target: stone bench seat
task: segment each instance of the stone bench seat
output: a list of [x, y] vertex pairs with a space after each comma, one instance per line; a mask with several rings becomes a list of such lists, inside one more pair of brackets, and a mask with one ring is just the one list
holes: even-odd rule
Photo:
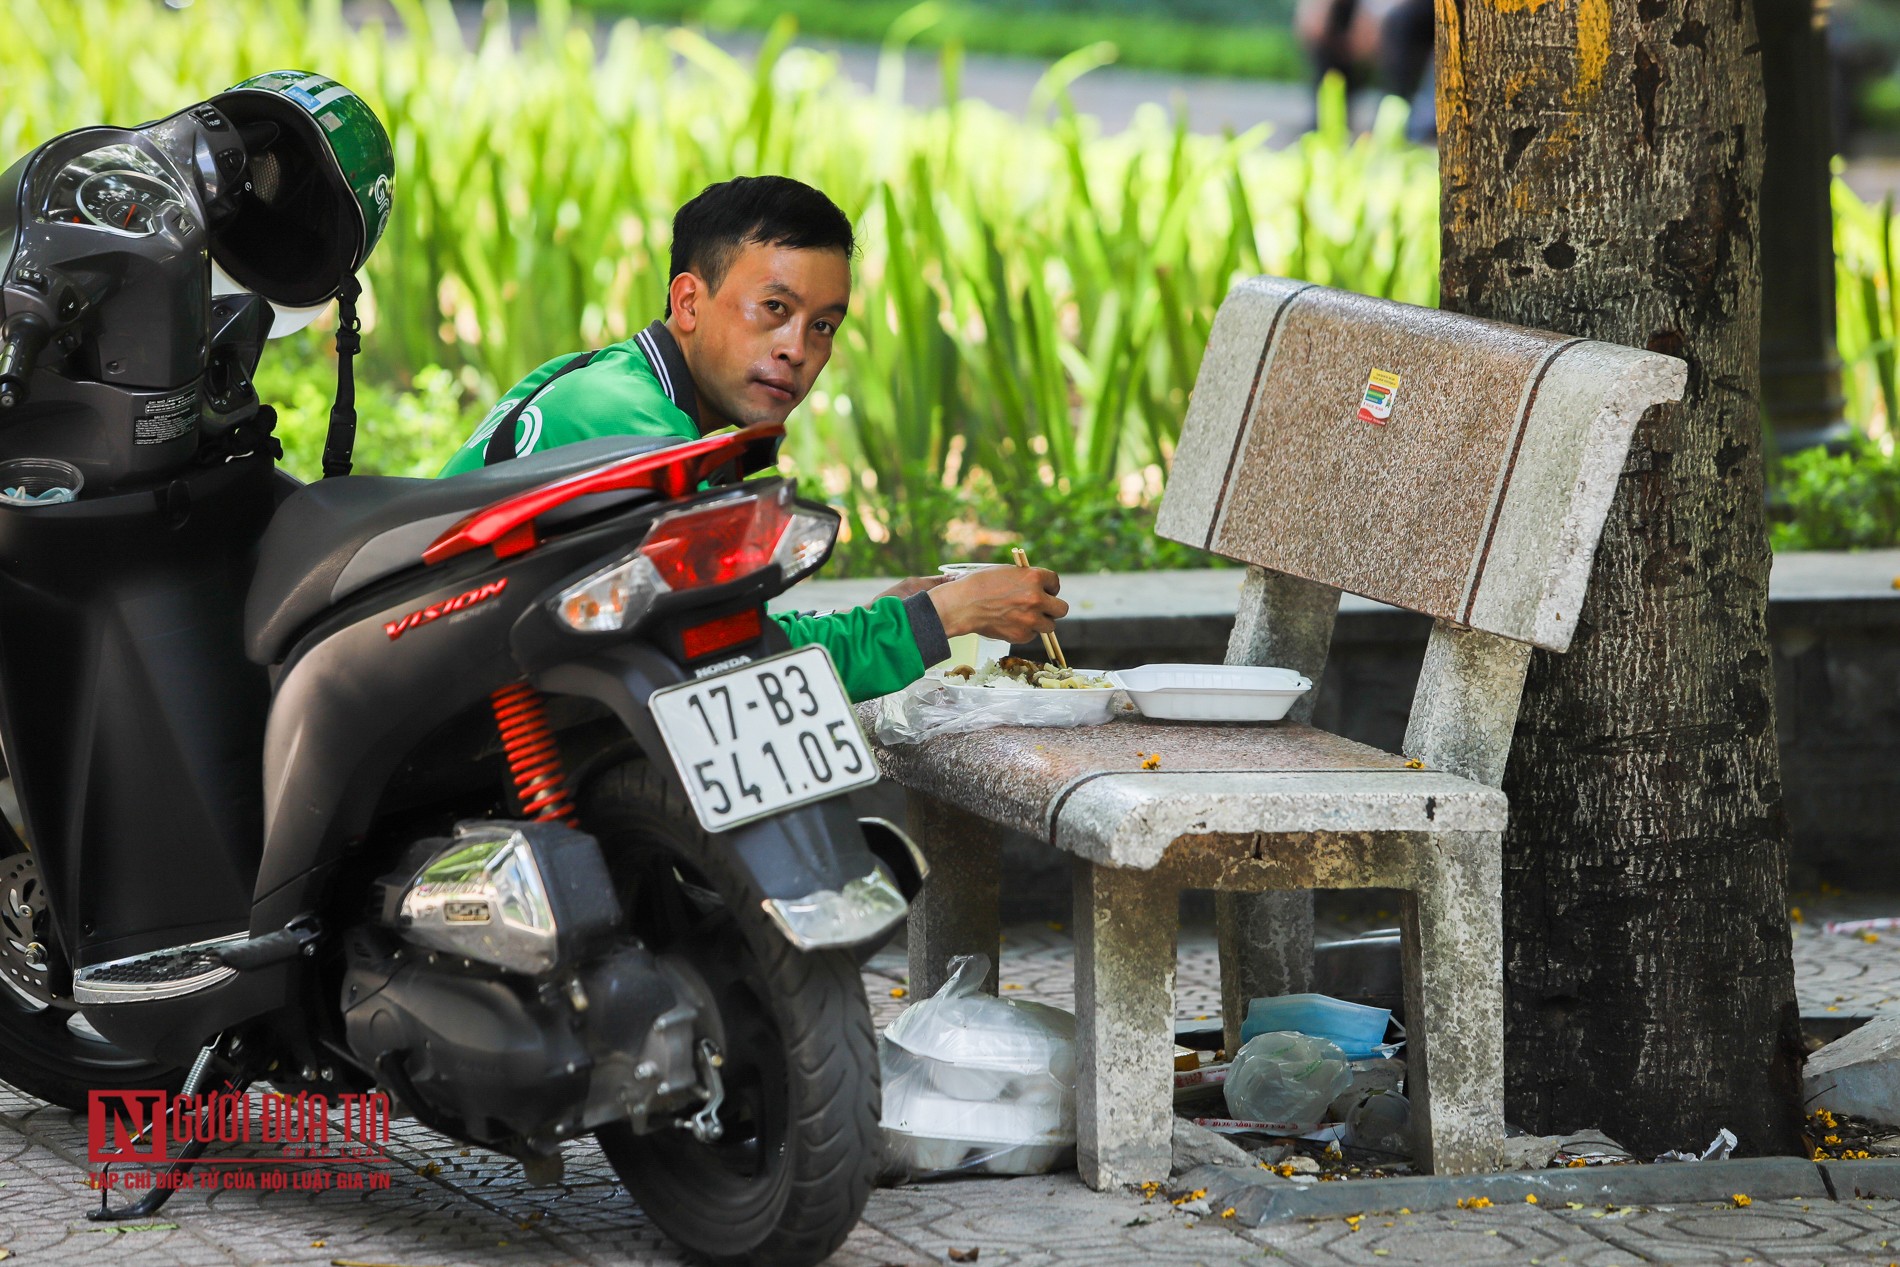
[[[1300, 723], [1222, 724], [1117, 720], [1101, 726], [1071, 729], [1001, 728], [877, 750], [883, 773], [917, 794], [1045, 840], [1063, 851], [1105, 866], [1153, 869], [1173, 846], [1194, 837], [1355, 832], [1412, 833], [1503, 830], [1506, 799], [1497, 789], [1447, 773], [1409, 767], [1406, 759]], [[1146, 755], [1159, 756], [1159, 769], [1142, 769]]]
[[[1078, 1165], [1096, 1188], [1166, 1178], [1172, 1157], [1172, 1055], [1179, 893], [1190, 888], [1232, 894], [1368, 887], [1399, 890], [1408, 953], [1409, 1087], [1421, 1125], [1423, 1154], [1443, 1170], [1483, 1169], [1503, 1132], [1496, 1091], [1502, 1067], [1493, 982], [1499, 967], [1497, 840], [1506, 820], [1506, 799], [1498, 789], [1295, 722], [1240, 725], [1120, 719], [1084, 729], [1002, 728], [875, 749], [881, 770], [907, 789], [910, 827], [932, 870], [911, 914], [908, 953], [911, 988], [920, 997], [940, 989], [952, 956], [979, 952], [999, 961], [1000, 827], [1016, 828], [1073, 856], [1075, 895]], [[1255, 939], [1292, 938], [1271, 956], [1288, 963], [1311, 951], [1310, 928], [1252, 928]], [[1159, 756], [1161, 768], [1142, 769], [1148, 755]]]

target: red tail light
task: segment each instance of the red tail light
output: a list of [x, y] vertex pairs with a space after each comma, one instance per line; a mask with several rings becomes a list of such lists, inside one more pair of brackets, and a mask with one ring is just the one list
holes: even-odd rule
[[722, 650], [754, 641], [761, 635], [763, 625], [759, 609], [755, 607], [742, 610], [683, 630], [681, 634], [681, 646], [686, 660], [695, 660]]
[[676, 591], [728, 583], [757, 571], [773, 560], [774, 552], [788, 524], [789, 488], [782, 497], [743, 496], [667, 516], [658, 522], [640, 548], [669, 588]]

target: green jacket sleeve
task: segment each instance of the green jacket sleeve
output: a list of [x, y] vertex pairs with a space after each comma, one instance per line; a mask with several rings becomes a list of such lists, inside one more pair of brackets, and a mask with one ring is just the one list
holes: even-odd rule
[[941, 623], [927, 594], [917, 594], [906, 600], [889, 595], [868, 606], [823, 615], [774, 614], [794, 646], [821, 644], [827, 649], [854, 704], [897, 691], [922, 677], [927, 667], [946, 658], [950, 652]]

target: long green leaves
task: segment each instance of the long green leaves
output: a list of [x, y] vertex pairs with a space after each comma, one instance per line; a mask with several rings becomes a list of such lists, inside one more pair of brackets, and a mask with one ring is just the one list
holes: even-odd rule
[[[740, 63], [690, 30], [585, 22], [547, 1], [535, 27], [517, 33], [501, 0], [483, 5], [479, 31], [465, 32], [447, 0], [392, 0], [391, 26], [346, 24], [338, 0], [201, 0], [179, 11], [145, 0], [0, 0], [0, 22], [35, 39], [0, 41], [0, 154], [17, 154], [67, 127], [155, 118], [265, 69], [295, 65], [332, 74], [367, 98], [389, 128], [398, 158], [396, 214], [368, 269], [366, 377], [405, 391], [431, 366], [425, 399], [477, 410], [526, 371], [556, 355], [625, 338], [658, 314], [666, 289], [671, 214], [706, 184], [746, 172], [779, 171], [825, 189], [858, 225], [862, 245], [852, 306], [832, 364], [792, 425], [790, 463], [848, 509], [855, 529], [901, 567], [927, 567], [958, 534], [974, 542], [1014, 524], [973, 523], [968, 490], [980, 483], [997, 493], [984, 516], [1067, 491], [1150, 500], [1173, 446], [1216, 306], [1237, 277], [1266, 270], [1430, 304], [1436, 296], [1436, 170], [1432, 153], [1402, 142], [1399, 113], [1384, 113], [1372, 136], [1350, 137], [1337, 84], [1325, 90], [1322, 130], [1272, 152], [1264, 127], [1229, 136], [1194, 135], [1157, 105], [1112, 137], [1069, 104], [1068, 84], [1113, 54], [1106, 45], [1082, 49], [1051, 67], [1029, 120], [955, 97], [928, 111], [901, 106], [902, 59], [889, 56], [875, 93], [842, 82], [834, 58], [796, 44], [789, 19], [776, 26], [754, 62]], [[433, 423], [409, 410], [397, 445], [391, 417], [364, 417], [364, 464], [424, 468], [431, 444], [446, 458], [465, 420], [455, 409]], [[925, 4], [892, 30], [893, 51], [935, 19]], [[275, 349], [273, 358], [321, 365], [320, 330], [300, 349]]]

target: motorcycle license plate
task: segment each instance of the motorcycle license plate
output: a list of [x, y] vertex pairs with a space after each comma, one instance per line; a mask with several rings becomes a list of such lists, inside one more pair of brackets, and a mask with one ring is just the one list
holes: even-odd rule
[[878, 774], [843, 687], [824, 647], [811, 645], [711, 677], [658, 690], [650, 698], [650, 709], [703, 827], [717, 832], [878, 781]]

